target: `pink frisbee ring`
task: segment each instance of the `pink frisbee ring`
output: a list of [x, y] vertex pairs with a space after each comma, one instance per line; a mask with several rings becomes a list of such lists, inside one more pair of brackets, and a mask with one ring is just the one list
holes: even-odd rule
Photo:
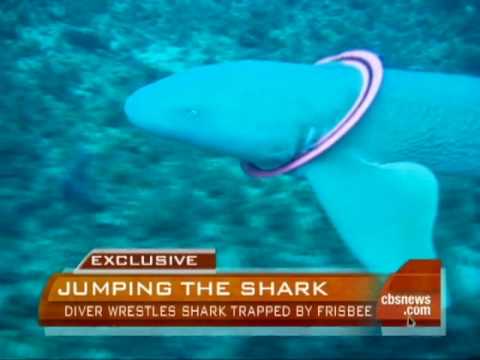
[[362, 118], [373, 102], [381, 86], [384, 71], [383, 70], [382, 62], [376, 54], [363, 50], [352, 50], [321, 59], [314, 64], [319, 65], [337, 61], [353, 67], [359, 70], [362, 76], [363, 81], [361, 90], [356, 100], [348, 112], [337, 125], [315, 143], [312, 149], [298, 156], [289, 162], [274, 169], [262, 169], [251, 163], [242, 163], [242, 167], [247, 174], [256, 177], [271, 177], [287, 173], [296, 169], [308, 163], [331, 148], [349, 132]]

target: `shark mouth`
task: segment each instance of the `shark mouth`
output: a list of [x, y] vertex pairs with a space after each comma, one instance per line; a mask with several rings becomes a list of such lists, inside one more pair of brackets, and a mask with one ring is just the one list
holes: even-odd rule
[[310, 150], [301, 154], [289, 162], [274, 169], [262, 169], [251, 163], [242, 163], [243, 170], [249, 175], [256, 177], [272, 177], [290, 172], [310, 162], [331, 148], [347, 134], [360, 121], [375, 99], [381, 86], [384, 74], [382, 63], [378, 56], [371, 52], [364, 50], [352, 50], [318, 60], [314, 65], [320, 65], [332, 62], [338, 61], [355, 68], [359, 70], [362, 76], [363, 82], [361, 90], [356, 100], [348, 112], [336, 126], [326, 134], [318, 140]]

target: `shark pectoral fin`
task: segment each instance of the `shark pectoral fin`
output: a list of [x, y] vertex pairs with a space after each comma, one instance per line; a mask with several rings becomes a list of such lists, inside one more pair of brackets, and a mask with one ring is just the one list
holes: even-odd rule
[[344, 153], [328, 159], [323, 159], [306, 166], [303, 173], [311, 183], [318, 198], [341, 236], [358, 259], [362, 261], [369, 271], [384, 272], [393, 272], [409, 259], [435, 258], [433, 244], [433, 228], [437, 210], [438, 196], [438, 185], [434, 174], [427, 168], [419, 164], [407, 162], [390, 163], [381, 165], [373, 164]]

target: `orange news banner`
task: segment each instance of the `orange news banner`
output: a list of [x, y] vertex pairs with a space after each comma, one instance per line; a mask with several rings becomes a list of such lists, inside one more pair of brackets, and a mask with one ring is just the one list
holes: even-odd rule
[[403, 326], [412, 308], [424, 311], [416, 316], [417, 325], [440, 326], [440, 262], [425, 261], [408, 263], [386, 280], [370, 274], [303, 274], [293, 273], [258, 274], [164, 275], [83, 275], [63, 273], [53, 275], [46, 286], [41, 302], [39, 312], [40, 323], [45, 326], [361, 326], [376, 325]]

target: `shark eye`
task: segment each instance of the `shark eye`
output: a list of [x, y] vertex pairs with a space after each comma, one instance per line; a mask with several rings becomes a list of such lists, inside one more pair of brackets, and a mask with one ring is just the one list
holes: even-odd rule
[[198, 107], [194, 106], [187, 106], [180, 108], [177, 110], [179, 115], [184, 119], [187, 120], [195, 120], [199, 119], [202, 113], [200, 109]]
[[189, 117], [193, 117], [194, 118], [198, 116], [198, 110], [197, 110], [193, 108], [190, 108], [186, 109], [186, 112]]

